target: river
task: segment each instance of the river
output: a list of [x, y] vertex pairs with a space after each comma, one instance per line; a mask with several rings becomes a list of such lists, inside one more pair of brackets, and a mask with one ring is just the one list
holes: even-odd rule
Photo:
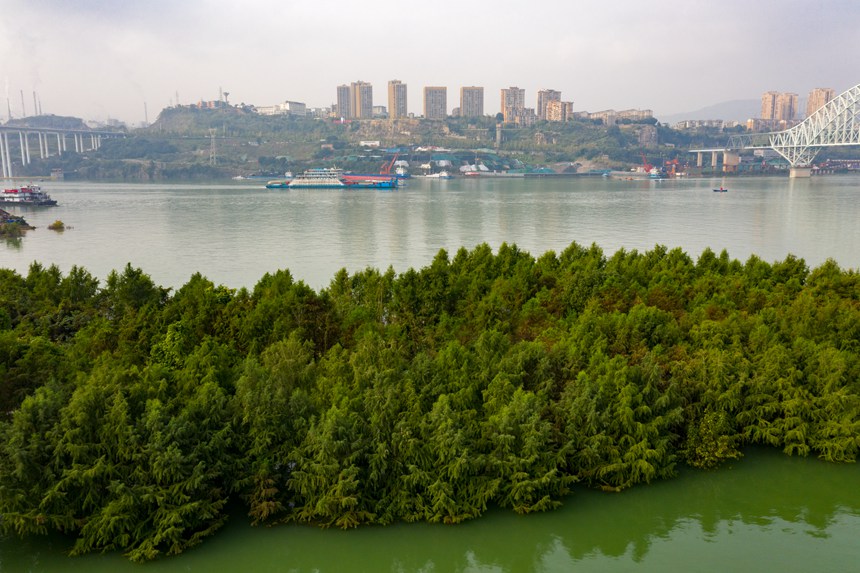
[[[56, 208], [6, 209], [23, 215], [38, 228], [23, 239], [0, 245], [0, 266], [25, 273], [32, 261], [58, 264], [63, 272], [78, 264], [103, 280], [112, 269], [122, 269], [128, 262], [149, 274], [157, 284], [175, 288], [185, 283], [194, 271], [229, 287], [252, 287], [265, 273], [285, 268], [315, 289], [325, 288], [340, 267], [355, 272], [368, 266], [400, 272], [428, 265], [441, 247], [451, 252], [485, 242], [495, 249], [503, 242], [514, 243], [536, 257], [548, 250], [559, 252], [574, 241], [584, 245], [599, 244], [609, 256], [619, 248], [647, 250], [658, 244], [682, 248], [695, 260], [706, 247], [744, 261], [753, 253], [770, 263], [794, 253], [813, 267], [832, 257], [844, 268], [860, 268], [860, 176], [840, 176], [805, 179], [763, 178], [619, 181], [600, 178], [444, 180], [413, 180], [397, 191], [266, 190], [261, 182], [207, 185], [47, 182], [42, 185], [60, 203]], [[60, 234], [45, 227], [58, 218], [71, 228]], [[712, 188], [727, 185], [729, 193], [713, 193]]]
[[[397, 191], [268, 190], [251, 183], [200, 185], [45, 182], [43, 186], [60, 204], [53, 208], [14, 209], [38, 228], [21, 239], [0, 242], [0, 266], [25, 273], [32, 261], [57, 264], [64, 272], [79, 264], [101, 279], [128, 262], [150, 274], [157, 284], [177, 288], [196, 271], [229, 287], [252, 287], [264, 273], [286, 268], [315, 289], [325, 288], [338, 269], [393, 268], [398, 272], [427, 265], [439, 250], [512, 242], [536, 256], [550, 249], [560, 251], [572, 242], [600, 245], [608, 256], [620, 248], [646, 250], [657, 244], [682, 248], [695, 259], [707, 247], [745, 261], [752, 253], [771, 263], [793, 253], [813, 267], [832, 257], [844, 268], [860, 268], [860, 176], [802, 179], [766, 178], [716, 180], [620, 181], [597, 178], [559, 179], [415, 180]], [[676, 571], [848, 571], [860, 564], [860, 467], [787, 457], [768, 449], [754, 449], [743, 459], [712, 473], [683, 469], [679, 478], [611, 495], [577, 487], [559, 511], [522, 517], [500, 509], [460, 526], [408, 524], [343, 531], [294, 526], [251, 528], [239, 509], [223, 531], [182, 555], [137, 567], [116, 554], [68, 558], [69, 540], [59, 535], [24, 539], [0, 538], [0, 572], [229, 572], [236, 571], [433, 573], [437, 572]], [[58, 234], [45, 228], [57, 218], [72, 228]], [[722, 184], [729, 193], [713, 193]]]
[[226, 527], [194, 549], [141, 566], [130, 563], [118, 553], [67, 558], [70, 541], [56, 534], [45, 538], [0, 538], [0, 573], [115, 573], [142, 571], [149, 573], [230, 573], [238, 571], [301, 573], [381, 572], [404, 573], [566, 573], [572, 571], [627, 571], [838, 572], [855, 571], [860, 560], [860, 487], [860, 465], [832, 465], [815, 459], [791, 458], [773, 450], [758, 448], [747, 451], [746, 457], [714, 472], [683, 470], [678, 478], [637, 487], [615, 495], [575, 487], [560, 510], [523, 517], [500, 509], [460, 525], [401, 524], [344, 531], [300, 526], [252, 527], [238, 512]]

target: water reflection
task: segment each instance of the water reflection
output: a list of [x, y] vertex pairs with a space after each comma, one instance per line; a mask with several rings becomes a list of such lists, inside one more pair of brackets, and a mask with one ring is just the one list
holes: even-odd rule
[[19, 251], [22, 247], [22, 237], [4, 237], [3, 241], [7, 247]]
[[[266, 190], [260, 185], [152, 185], [52, 182], [48, 191], [60, 201], [60, 206], [26, 213], [28, 222], [39, 228], [9, 248], [0, 244], [2, 266], [25, 273], [31, 262], [57, 263], [64, 272], [78, 264], [103, 280], [111, 270], [123, 268], [127, 262], [146, 271], [160, 285], [179, 288], [195, 271], [227, 287], [253, 287], [265, 273], [288, 268], [294, 276], [316, 289], [328, 286], [337, 269], [361, 270], [368, 266], [400, 272], [429, 264], [441, 248], [454, 252], [485, 242], [495, 249], [504, 241], [538, 257], [548, 250], [562, 251], [574, 241], [586, 246], [596, 242], [609, 256], [619, 248], [647, 250], [658, 244], [681, 248], [696, 259], [706, 247], [744, 261], [753, 253], [771, 263], [793, 253], [815, 267], [831, 257], [848, 269], [860, 267], [860, 228], [855, 224], [860, 210], [854, 190], [860, 177], [822, 177], [803, 182], [777, 178], [732, 179], [730, 193], [712, 193], [712, 180], [620, 181], [599, 178], [534, 180], [518, 178], [490, 180], [414, 181], [393, 192], [345, 192], [338, 190]], [[63, 236], [46, 232], [45, 227], [58, 217], [76, 230]]]
[[[850, 570], [860, 559], [860, 546], [855, 542], [860, 528], [860, 492], [856, 486], [860, 472], [858, 465], [836, 466], [810, 459], [789, 458], [771, 450], [754, 450], [743, 460], [713, 473], [685, 470], [679, 478], [612, 495], [578, 488], [559, 511], [522, 517], [496, 508], [482, 518], [457, 526], [410, 524], [342, 531], [300, 526], [251, 528], [239, 513], [220, 533], [185, 554], [145, 565], [147, 572], [224, 572], [241, 570], [307, 572], [519, 572], [615, 571], [636, 567], [637, 571], [692, 570], [772, 570], [829, 571]], [[136, 571], [140, 569], [115, 554], [70, 559], [63, 556], [71, 542], [57, 535], [44, 539], [0, 540], [0, 571], [66, 572]]]

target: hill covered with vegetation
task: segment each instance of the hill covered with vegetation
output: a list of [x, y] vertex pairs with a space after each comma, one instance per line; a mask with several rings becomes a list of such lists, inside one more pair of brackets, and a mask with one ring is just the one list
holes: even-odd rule
[[[276, 177], [288, 170], [296, 172], [311, 167], [336, 165], [345, 169], [364, 172], [378, 169], [385, 158], [382, 149], [403, 149], [402, 159], [420, 163], [431, 158], [413, 150], [418, 147], [439, 147], [456, 151], [473, 151], [489, 149], [505, 158], [505, 163], [538, 166], [576, 165], [604, 169], [625, 169], [642, 164], [643, 151], [650, 156], [653, 164], [676, 159], [683, 163], [689, 159], [685, 151], [693, 141], [691, 135], [653, 124], [628, 122], [608, 127], [593, 121], [573, 121], [562, 123], [540, 122], [530, 128], [501, 124], [502, 141], [496, 149], [497, 119], [492, 117], [470, 118], [449, 118], [443, 121], [427, 121], [419, 119], [387, 120], [357, 120], [341, 123], [330, 120], [284, 116], [263, 116], [246, 107], [207, 109], [185, 106], [164, 109], [150, 127], [129, 131], [126, 139], [105, 139], [100, 149], [82, 154], [69, 153], [44, 159], [36, 159], [24, 169], [24, 175], [46, 175], [53, 169], [62, 169], [68, 178], [91, 179], [118, 179], [136, 181], [191, 179], [223, 179], [238, 175], [260, 174]], [[654, 130], [657, 146], [641, 144], [643, 128]], [[697, 134], [697, 141], [716, 141], [722, 134]], [[360, 145], [368, 141], [379, 142], [379, 148]]]

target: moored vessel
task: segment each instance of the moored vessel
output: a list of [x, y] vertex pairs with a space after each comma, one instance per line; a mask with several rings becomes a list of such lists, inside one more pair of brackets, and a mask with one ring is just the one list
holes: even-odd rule
[[16, 188], [4, 189], [0, 195], [0, 204], [5, 205], [34, 206], [52, 206], [57, 205], [57, 201], [52, 199], [48, 194], [41, 190], [41, 187], [37, 185], [27, 185]]
[[391, 176], [385, 177], [378, 177], [366, 175], [354, 175], [344, 174], [342, 170], [333, 168], [317, 168], [307, 170], [289, 180], [272, 180], [265, 186], [270, 189], [297, 188], [314, 188], [318, 189], [325, 188], [370, 189], [392, 189], [398, 186], [396, 177]]
[[452, 175], [447, 171], [442, 171], [428, 174], [419, 176], [423, 178], [438, 179], [453, 179]]

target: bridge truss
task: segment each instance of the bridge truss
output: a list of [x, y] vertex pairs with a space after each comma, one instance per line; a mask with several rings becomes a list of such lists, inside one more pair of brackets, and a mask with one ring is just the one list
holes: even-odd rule
[[728, 147], [733, 149], [770, 148], [774, 150], [787, 160], [792, 167], [806, 167], [810, 165], [821, 148], [831, 146], [860, 145], [860, 85], [856, 85], [836, 97], [809, 116], [801, 123], [785, 131], [771, 133], [731, 136]]

